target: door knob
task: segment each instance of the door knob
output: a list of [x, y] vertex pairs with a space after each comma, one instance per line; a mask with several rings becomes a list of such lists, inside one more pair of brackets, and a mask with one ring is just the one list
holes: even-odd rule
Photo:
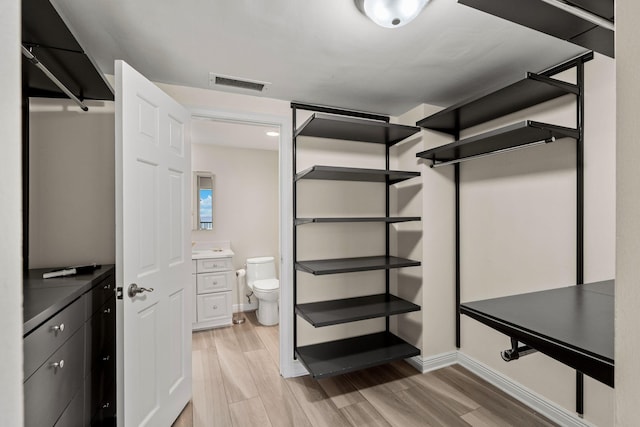
[[134, 283], [133, 283], [129, 285], [128, 290], [128, 297], [133, 298], [138, 294], [145, 292], [153, 292], [155, 288], [150, 288], [138, 287], [138, 285]]

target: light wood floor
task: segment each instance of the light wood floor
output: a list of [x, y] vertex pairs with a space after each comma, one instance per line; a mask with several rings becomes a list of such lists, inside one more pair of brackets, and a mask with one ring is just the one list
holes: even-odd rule
[[278, 326], [267, 327], [259, 325], [253, 313], [244, 313], [247, 321], [242, 325], [193, 333], [193, 399], [175, 422], [173, 427], [228, 426], [241, 427], [296, 426], [399, 426], [554, 426], [551, 422], [461, 367], [456, 365], [422, 375], [403, 361], [345, 375], [317, 381], [307, 376], [290, 379], [281, 378], [278, 368]]

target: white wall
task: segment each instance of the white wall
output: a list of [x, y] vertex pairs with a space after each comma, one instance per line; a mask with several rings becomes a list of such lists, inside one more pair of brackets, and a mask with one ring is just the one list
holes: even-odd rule
[[90, 111], [84, 112], [70, 100], [60, 99], [30, 99], [30, 185], [29, 268], [56, 267], [96, 262], [100, 264], [111, 264], [115, 262], [114, 159], [114, 102], [86, 101]]
[[21, 103], [20, 2], [16, 0], [3, 0], [0, 4], [0, 56], [2, 63], [0, 70], [0, 126], [2, 130], [2, 154], [3, 164], [0, 170], [0, 198], [2, 205], [0, 212], [0, 299], [0, 318], [2, 325], [0, 337], [3, 347], [2, 357], [3, 367], [0, 371], [0, 426], [21, 426], [23, 422], [22, 371], [23, 360], [22, 355], [22, 262], [21, 249], [22, 245], [21, 192]]
[[[466, 162], [461, 165], [461, 298], [464, 302], [576, 284], [576, 201], [575, 142], [569, 138], [548, 144]], [[609, 58], [596, 54], [596, 59], [585, 64], [585, 283], [613, 278], [615, 261], [615, 62]], [[512, 363], [503, 363], [498, 352], [510, 346], [509, 338], [469, 318], [462, 315], [462, 352], [572, 412], [575, 408], [575, 371], [541, 354], [534, 354]], [[575, 104], [571, 95], [468, 130], [463, 137], [527, 118], [567, 126], [576, 126]], [[613, 390], [587, 377], [585, 383], [585, 419], [599, 426], [613, 425]], [[575, 81], [575, 70], [556, 77]]]
[[[192, 170], [197, 171], [209, 171], [215, 174], [213, 231], [192, 231], [192, 241], [209, 241], [230, 240], [234, 254], [234, 269], [244, 268], [247, 258], [259, 256], [273, 256], [278, 264], [279, 254], [279, 200], [278, 151], [235, 148], [195, 143], [192, 147]], [[245, 296], [249, 291], [245, 283], [241, 293], [242, 297], [241, 304], [247, 304]], [[234, 291], [234, 304], [238, 303], [238, 293]], [[256, 306], [255, 296], [252, 305]]]
[[617, 91], [617, 235], [616, 296], [615, 376], [616, 390], [616, 426], [629, 426], [638, 424], [638, 403], [640, 399], [640, 366], [637, 361], [640, 350], [640, 335], [637, 330], [640, 323], [640, 287], [637, 282], [640, 275], [640, 193], [639, 189], [640, 171], [638, 164], [640, 157], [640, 146], [637, 141], [640, 130], [640, 121], [638, 115], [640, 108], [640, 90], [637, 70], [640, 65], [639, 45], [640, 33], [637, 18], [640, 14], [640, 3], [635, 0], [617, 0], [616, 21]]

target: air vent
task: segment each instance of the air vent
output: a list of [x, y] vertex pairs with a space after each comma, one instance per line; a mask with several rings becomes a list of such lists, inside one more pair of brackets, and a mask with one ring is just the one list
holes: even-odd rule
[[245, 79], [236, 77], [226, 76], [214, 73], [209, 73], [209, 86], [213, 88], [228, 89], [236, 89], [257, 92], [264, 92], [271, 83], [254, 80]]

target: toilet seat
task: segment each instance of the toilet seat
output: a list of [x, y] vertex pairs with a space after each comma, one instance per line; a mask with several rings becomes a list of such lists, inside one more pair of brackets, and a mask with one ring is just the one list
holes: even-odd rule
[[257, 280], [252, 283], [254, 290], [263, 291], [271, 291], [278, 290], [279, 288], [279, 280], [277, 279], [265, 279], [261, 280]]

